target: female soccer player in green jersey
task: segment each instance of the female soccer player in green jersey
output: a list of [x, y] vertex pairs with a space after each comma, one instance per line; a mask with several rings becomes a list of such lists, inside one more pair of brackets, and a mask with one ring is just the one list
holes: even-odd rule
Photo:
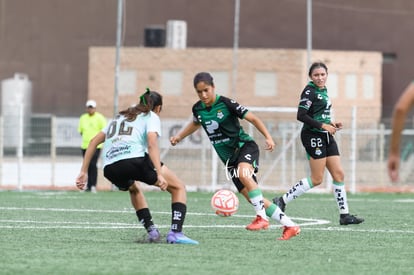
[[240, 124], [239, 119], [244, 119], [254, 125], [265, 138], [266, 145], [265, 150], [273, 151], [275, 144], [267, 129], [261, 120], [243, 106], [235, 101], [223, 96], [216, 94], [213, 79], [209, 73], [201, 72], [194, 77], [194, 87], [200, 100], [192, 106], [193, 120], [176, 135], [170, 138], [170, 141], [173, 146], [189, 135], [190, 135], [202, 126], [222, 162], [226, 165], [226, 168], [233, 182], [240, 193], [253, 205], [256, 212], [256, 217], [251, 224], [246, 226], [246, 230], [256, 230], [267, 229], [269, 225], [268, 216], [280, 222], [284, 228], [282, 237], [278, 240], [287, 240], [299, 234], [300, 228], [274, 204], [265, 198], [258, 186], [256, 179], [256, 174], [258, 170], [259, 156], [259, 149], [256, 143], [243, 129]]
[[303, 123], [301, 138], [302, 143], [307, 153], [310, 164], [311, 173], [310, 177], [304, 178], [298, 182], [286, 193], [280, 197], [275, 197], [273, 200], [284, 212], [286, 204], [297, 198], [309, 190], [321, 184], [323, 179], [325, 168], [327, 168], [333, 179], [334, 193], [340, 214], [339, 225], [357, 224], [361, 223], [365, 220], [349, 214], [346, 192], [344, 182], [344, 172], [340, 160], [338, 148], [334, 137], [335, 133], [342, 128], [342, 123], [331, 121], [331, 103], [325, 86], [328, 74], [328, 70], [326, 64], [319, 62], [311, 64], [308, 74], [311, 80], [306, 86], [303, 91], [300, 98], [297, 114], [297, 119]]

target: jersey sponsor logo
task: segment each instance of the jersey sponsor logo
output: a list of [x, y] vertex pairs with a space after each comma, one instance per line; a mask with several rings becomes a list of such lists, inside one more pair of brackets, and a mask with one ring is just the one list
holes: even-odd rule
[[219, 123], [213, 120], [212, 120], [205, 122], [207, 132], [210, 134], [212, 134], [216, 131], [215, 130], [219, 128]]
[[123, 145], [121, 146], [117, 147], [113, 147], [106, 153], [106, 157], [109, 161], [110, 160], [114, 158], [118, 157], [122, 155], [129, 154], [131, 154], [131, 146], [129, 145]]

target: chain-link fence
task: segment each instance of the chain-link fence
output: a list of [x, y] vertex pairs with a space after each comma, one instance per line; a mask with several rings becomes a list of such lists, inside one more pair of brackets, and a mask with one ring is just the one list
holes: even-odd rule
[[[79, 171], [82, 159], [80, 148], [81, 138], [77, 131], [78, 118], [70, 117], [56, 117], [49, 115], [33, 115], [22, 131], [19, 130], [19, 124], [5, 128], [2, 119], [2, 141], [14, 140], [14, 143], [1, 142], [0, 189], [69, 188], [74, 188], [74, 181]], [[395, 186], [389, 180], [386, 168], [388, 147], [391, 130], [380, 123], [359, 123], [356, 115], [336, 136], [341, 155], [341, 161], [345, 171], [345, 181], [351, 192], [360, 192]], [[168, 139], [189, 121], [188, 120], [163, 118], [160, 143], [163, 162], [177, 173], [190, 190], [212, 190], [220, 188], [234, 188], [226, 173], [225, 167], [218, 159], [205, 134], [200, 130], [173, 148]], [[294, 115], [267, 113], [255, 111], [258, 116], [262, 118], [272, 135], [277, 145], [275, 152], [261, 150], [260, 165], [258, 176], [259, 183], [264, 190], [285, 191], [298, 180], [309, 175], [308, 160], [299, 138], [301, 124], [295, 120]], [[403, 133], [402, 151], [401, 180], [397, 186], [413, 187], [413, 170], [414, 130], [406, 129]], [[254, 137], [260, 148], [264, 148], [264, 140], [260, 133], [251, 125], [242, 120], [244, 129]], [[98, 180], [98, 188], [110, 188], [110, 183], [104, 180], [101, 168]], [[331, 177], [327, 174], [320, 191], [329, 191]]]

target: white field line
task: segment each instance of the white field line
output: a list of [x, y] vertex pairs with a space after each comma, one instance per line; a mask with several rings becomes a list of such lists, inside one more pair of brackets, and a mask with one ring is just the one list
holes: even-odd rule
[[[0, 228], [73, 228], [86, 229], [95, 228], [99, 229], [102, 228], [115, 229], [137, 227], [137, 224], [117, 223], [108, 223], [74, 222], [68, 221], [62, 222], [27, 220], [4, 220], [0, 219]], [[133, 213], [133, 209], [117, 210], [106, 210], [84, 209], [45, 208], [11, 207], [0, 207], [0, 210], [7, 211], [39, 211], [62, 212], [97, 213], [123, 213], [128, 214]], [[206, 225], [190, 225], [186, 224], [183, 226], [190, 228], [244, 228], [246, 225], [235, 225], [237, 224], [221, 225], [214, 224]], [[304, 221], [298, 224], [302, 226], [329, 224], [330, 222], [326, 220], [303, 218], [292, 218], [294, 221]], [[187, 216], [217, 216], [213, 213], [209, 214], [205, 213], [187, 212]], [[251, 218], [251, 215], [236, 215], [231, 216], [231, 219], [240, 218]], [[171, 212], [152, 211], [153, 214], [171, 215]], [[169, 225], [157, 225], [161, 228], [171, 226]], [[227, 217], [217, 217], [220, 219], [230, 219]], [[269, 227], [282, 227], [279, 225], [272, 225]]]
[[[141, 227], [141, 225], [137, 223], [87, 222], [63, 221], [48, 221], [26, 220], [20, 220], [0, 219], [0, 228], [9, 229], [127, 229]], [[302, 229], [318, 231], [334, 231], [372, 233], [391, 233], [414, 234], [414, 230], [401, 230], [379, 229], [362, 229], [357, 226], [343, 227], [345, 226], [316, 227], [314, 226], [330, 224], [331, 222], [326, 220], [296, 217], [291, 218], [300, 225]], [[9, 207], [0, 207], [0, 210], [13, 211], [41, 211], [64, 212], [80, 212], [89, 213], [93, 212], [98, 213], [125, 213], [129, 214], [133, 212], [133, 209], [117, 210], [105, 210], [83, 209], [44, 208]], [[245, 225], [230, 224], [222, 225], [217, 224], [201, 225], [184, 224], [185, 228], [221, 228], [225, 229], [238, 228], [244, 229]], [[217, 217], [221, 219], [250, 218], [250, 215], [235, 215], [231, 217]], [[187, 215], [206, 216], [217, 216], [214, 214], [188, 212]], [[154, 214], [172, 215], [170, 212], [166, 212], [153, 211]], [[156, 225], [160, 228], [169, 228], [170, 224], [164, 225]], [[280, 228], [280, 225], [271, 225], [270, 228]]]

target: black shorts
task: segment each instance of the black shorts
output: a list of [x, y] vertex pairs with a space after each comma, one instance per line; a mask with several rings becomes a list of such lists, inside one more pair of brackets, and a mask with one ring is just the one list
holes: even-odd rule
[[308, 130], [304, 129], [301, 133], [301, 140], [304, 147], [308, 155], [314, 159], [319, 159], [337, 155], [339, 156], [339, 152], [337, 144], [334, 138], [331, 134], [327, 133], [315, 132]]
[[253, 141], [248, 141], [239, 149], [237, 159], [231, 163], [227, 165], [228, 176], [230, 176], [239, 193], [244, 187], [238, 176], [244, 172], [237, 169], [239, 163], [246, 162], [252, 165], [254, 169], [254, 173], [251, 175], [255, 182], [257, 182], [256, 173], [258, 172], [260, 151], [257, 144]]
[[154, 185], [157, 181], [157, 174], [151, 161], [147, 153], [144, 157], [141, 157], [121, 160], [109, 165], [104, 167], [104, 176], [121, 190], [126, 192], [132, 184], [136, 181], [140, 181], [145, 183], [149, 185]]

